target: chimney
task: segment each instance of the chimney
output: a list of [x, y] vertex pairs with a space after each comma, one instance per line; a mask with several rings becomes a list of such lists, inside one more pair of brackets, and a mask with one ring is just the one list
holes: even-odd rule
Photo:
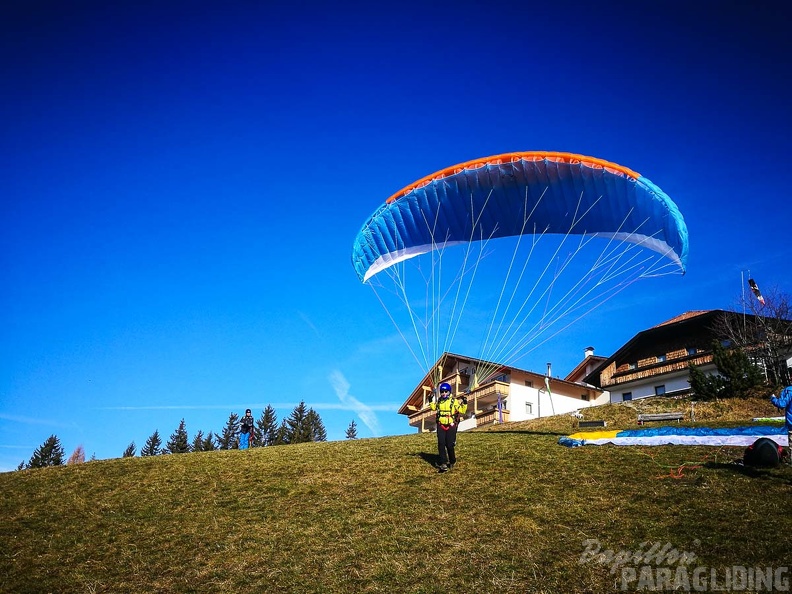
[[547, 364], [547, 377], [552, 377], [551, 374], [551, 364], [549, 361]]
[[584, 357], [587, 358], [593, 356], [595, 348], [591, 346], [585, 348], [584, 353]]

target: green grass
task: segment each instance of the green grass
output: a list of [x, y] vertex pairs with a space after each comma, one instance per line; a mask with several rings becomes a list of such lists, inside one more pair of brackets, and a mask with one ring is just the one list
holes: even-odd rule
[[792, 529], [792, 473], [791, 469], [751, 470], [732, 464], [743, 448], [666, 447], [590, 447], [570, 449], [556, 445], [559, 432], [548, 427], [511, 424], [494, 431], [477, 431], [459, 434], [457, 468], [441, 476], [433, 469], [436, 440], [432, 434], [230, 451], [98, 461], [78, 465], [0, 474], [0, 592], [37, 592], [495, 592], [600, 593], [618, 591], [618, 575], [599, 562], [579, 563], [586, 539], [598, 539], [604, 549], [635, 550], [648, 540], [694, 553], [705, 567], [789, 565], [788, 543]]

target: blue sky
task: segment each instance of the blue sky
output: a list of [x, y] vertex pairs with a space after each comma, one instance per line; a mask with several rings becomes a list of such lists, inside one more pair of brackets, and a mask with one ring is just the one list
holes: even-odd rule
[[549, 360], [558, 376], [572, 370], [589, 344], [607, 356], [639, 331], [690, 309], [733, 308], [747, 270], [764, 287], [790, 292], [789, 139], [792, 127], [786, 80], [792, 68], [792, 49], [786, 33], [792, 12], [785, 2], [677, 2], [596, 4], [570, 1], [547, 6], [523, 2], [404, 3], [386, 7], [377, 3], [121, 2], [6, 2], [0, 10], [0, 104], [3, 115], [0, 155], [0, 471], [13, 469], [54, 432], [68, 453], [82, 443], [89, 457], [118, 457], [132, 440], [140, 447], [156, 428], [166, 440], [184, 417], [189, 434], [221, 430], [229, 414], [272, 404], [281, 419], [302, 399], [321, 414], [331, 439], [341, 439], [353, 419], [362, 438], [412, 432], [395, 411], [422, 375], [371, 290], [359, 283], [350, 263], [351, 242], [365, 220], [384, 199], [413, 180], [455, 163], [503, 152], [530, 150], [570, 151], [602, 158], [633, 168], [659, 185], [679, 205], [690, 231], [688, 274], [646, 282], [571, 328], [521, 365], [540, 372]]

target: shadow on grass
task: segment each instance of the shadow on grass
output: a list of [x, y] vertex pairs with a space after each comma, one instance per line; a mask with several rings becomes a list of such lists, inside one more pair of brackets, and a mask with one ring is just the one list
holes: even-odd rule
[[421, 459], [425, 462], [434, 468], [438, 467], [440, 462], [439, 455], [435, 453], [420, 452], [420, 453], [412, 455], [422, 458]]
[[472, 430], [477, 435], [494, 435], [506, 433], [543, 436], [553, 436], [558, 437], [563, 436], [567, 436], [573, 433], [577, 432], [577, 430], [572, 430], [564, 432], [552, 431], [523, 430], [515, 429], [497, 429], [495, 430], [492, 429], [488, 430]]
[[767, 480], [787, 482], [792, 486], [792, 476], [787, 476], [783, 465], [776, 468], [759, 468], [748, 466], [736, 461], [729, 463], [724, 463], [708, 462], [703, 465], [706, 468], [716, 470], [724, 470], [752, 478], [762, 480]]

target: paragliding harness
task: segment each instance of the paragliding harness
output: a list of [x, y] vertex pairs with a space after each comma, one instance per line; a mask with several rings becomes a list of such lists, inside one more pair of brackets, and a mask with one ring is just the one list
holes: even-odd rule
[[[437, 401], [436, 422], [436, 426], [446, 431], [460, 422], [460, 414], [457, 409], [457, 412], [452, 414], [454, 399], [452, 396], [447, 399], [451, 402], [447, 415], [444, 411], [441, 415], [440, 400]], [[451, 419], [451, 424], [441, 423], [441, 416], [446, 419]]]
[[747, 447], [744, 453], [743, 460], [744, 465], [748, 466], [765, 468], [776, 467], [787, 455], [783, 448], [771, 439], [764, 437], [758, 439], [751, 445]]

